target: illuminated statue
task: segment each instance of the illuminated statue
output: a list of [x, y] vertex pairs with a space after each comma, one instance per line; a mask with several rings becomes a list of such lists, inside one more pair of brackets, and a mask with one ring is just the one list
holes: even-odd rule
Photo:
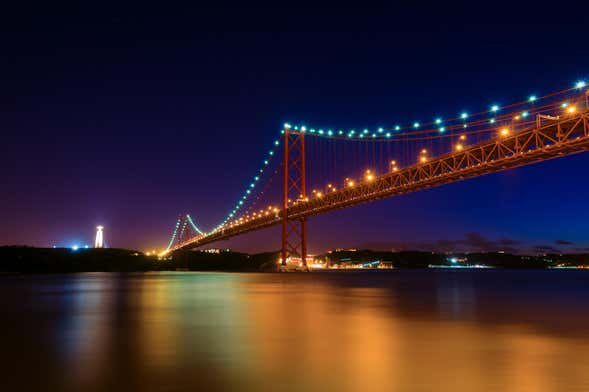
[[95, 248], [103, 248], [103, 226], [97, 226], [96, 228], [97, 230], [95, 240]]

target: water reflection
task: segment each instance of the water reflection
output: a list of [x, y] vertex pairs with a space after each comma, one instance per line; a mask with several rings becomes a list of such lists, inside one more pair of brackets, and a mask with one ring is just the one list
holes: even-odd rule
[[13, 389], [76, 390], [306, 390], [377, 391], [381, 390], [526, 391], [589, 390], [589, 316], [585, 310], [589, 295], [588, 274], [583, 271], [382, 271], [362, 273], [264, 274], [177, 273], [115, 274], [83, 274], [55, 276], [9, 277], [0, 278], [0, 303], [7, 320], [0, 324], [0, 334], [4, 342], [3, 369], [8, 370], [3, 381]]

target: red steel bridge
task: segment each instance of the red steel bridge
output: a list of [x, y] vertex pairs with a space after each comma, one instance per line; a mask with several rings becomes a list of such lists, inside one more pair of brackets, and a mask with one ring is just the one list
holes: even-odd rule
[[[207, 232], [200, 230], [189, 215], [179, 217], [166, 253], [181, 249], [191, 249], [242, 234], [276, 225], [282, 226], [281, 258], [283, 265], [289, 256], [300, 257], [304, 264], [307, 259], [306, 224], [310, 217], [331, 211], [393, 197], [505, 170], [583, 152], [589, 150], [589, 90], [582, 81], [572, 88], [551, 93], [541, 97], [531, 96], [523, 101], [502, 106], [494, 105], [487, 110], [471, 114], [464, 112], [451, 119], [436, 118], [429, 123], [361, 130], [326, 130], [284, 124], [281, 135], [244, 194], [227, 216], [216, 228]], [[330, 175], [333, 181], [317, 187], [309, 192], [308, 183], [314, 172], [313, 168], [321, 174], [314, 182], [323, 181]], [[274, 170], [269, 160], [281, 154], [277, 166]], [[280, 199], [279, 203], [264, 203], [260, 200]]]

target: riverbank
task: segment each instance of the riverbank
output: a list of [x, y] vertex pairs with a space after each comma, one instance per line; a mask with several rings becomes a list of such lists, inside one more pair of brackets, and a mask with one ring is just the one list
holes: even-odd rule
[[129, 272], [186, 270], [205, 271], [232, 271], [239, 272], [268, 271], [275, 268], [276, 255], [272, 253], [264, 253], [253, 255], [235, 252], [222, 252], [218, 254], [188, 251], [177, 252], [163, 259], [133, 250], [119, 249], [97, 249], [41, 248], [8, 246], [0, 248], [0, 273], [57, 273], [80, 272]]
[[[221, 251], [214, 253], [203, 251], [178, 251], [161, 258], [133, 250], [119, 249], [96, 249], [42, 248], [15, 246], [0, 247], [0, 274], [11, 274], [89, 272], [132, 272], [155, 271], [215, 271], [238, 272], [273, 272], [277, 270], [278, 252], [270, 252], [251, 255], [232, 251]], [[496, 252], [452, 254], [412, 251], [386, 252], [366, 250], [341, 250], [315, 256], [313, 269], [328, 269], [347, 270], [389, 268], [426, 268], [439, 267], [470, 268], [477, 267], [531, 269], [558, 268], [589, 268], [589, 255], [583, 254], [527, 256]]]

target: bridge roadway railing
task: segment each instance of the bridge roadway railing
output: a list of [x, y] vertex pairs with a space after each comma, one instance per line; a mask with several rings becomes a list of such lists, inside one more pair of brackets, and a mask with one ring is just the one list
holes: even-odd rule
[[[589, 150], [589, 111], [585, 110], [577, 114], [561, 118], [536, 127], [530, 128], [478, 144], [466, 147], [461, 151], [457, 151], [393, 172], [376, 177], [372, 182], [365, 181], [307, 201], [299, 200], [287, 209], [289, 219], [308, 217], [347, 207], [414, 192], [425, 189], [522, 166], [583, 152]], [[222, 229], [208, 235], [195, 237], [171, 249], [193, 248], [248, 232], [275, 225], [281, 222], [281, 211]]]

